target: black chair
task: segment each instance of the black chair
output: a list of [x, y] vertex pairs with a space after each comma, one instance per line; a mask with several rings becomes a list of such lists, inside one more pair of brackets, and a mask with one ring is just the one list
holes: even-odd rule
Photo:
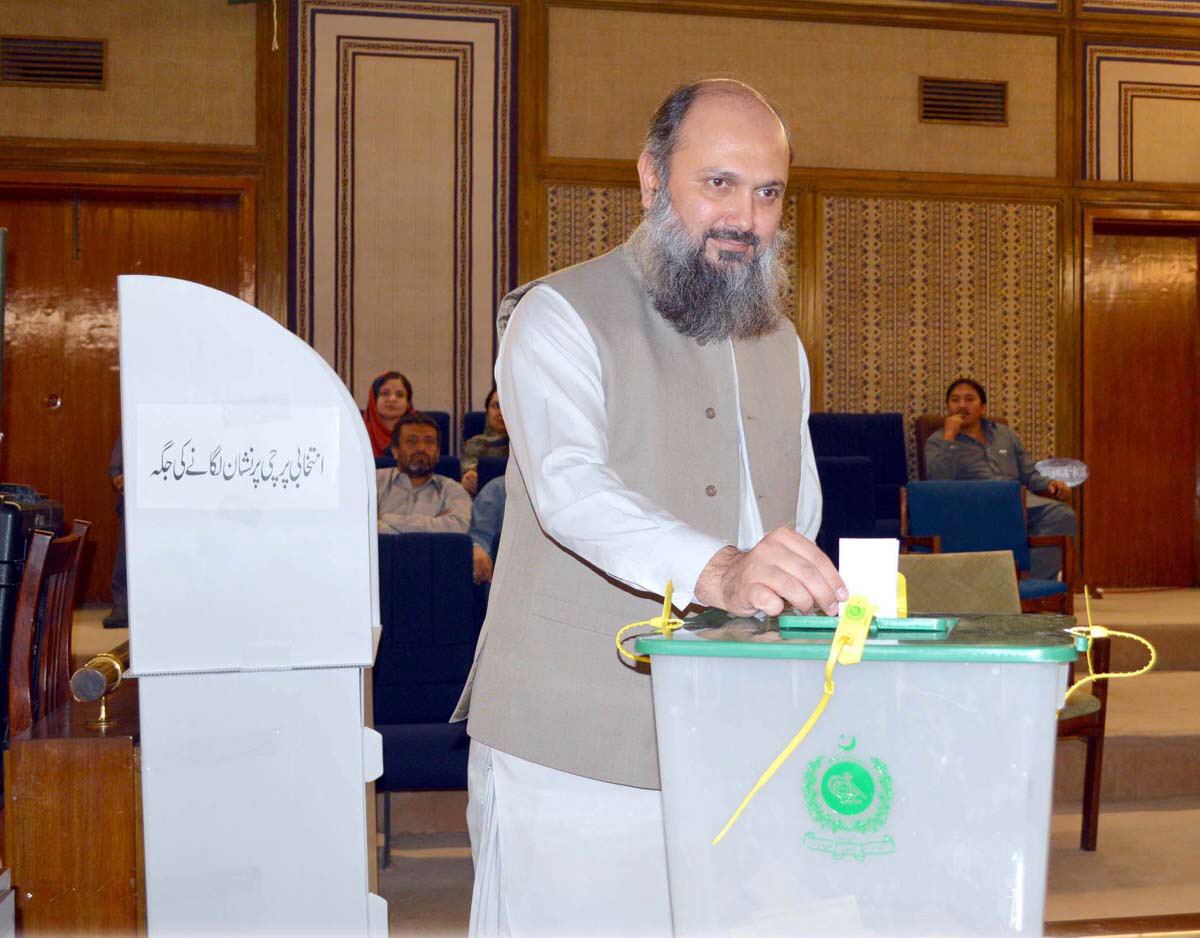
[[481, 434], [485, 431], [486, 423], [486, 411], [468, 411], [464, 416], [462, 438], [464, 442], [474, 436]]
[[900, 489], [908, 482], [908, 476], [903, 417], [897, 413], [833, 413], [815, 412], [810, 415], [809, 426], [815, 456], [819, 459], [838, 457], [867, 457], [871, 464], [875, 497], [875, 536], [900, 536]]
[[372, 674], [375, 728], [383, 738], [384, 773], [376, 782], [376, 791], [384, 794], [384, 867], [390, 863], [390, 804], [386, 794], [394, 791], [465, 790], [469, 741], [464, 723], [448, 723], [471, 666], [483, 614], [482, 592], [473, 584], [471, 539], [465, 534], [420, 532], [379, 536], [381, 639]]
[[840, 562], [839, 539], [843, 537], [876, 537], [875, 488], [871, 461], [865, 456], [845, 457], [817, 457], [816, 462], [822, 493], [822, 523], [815, 542], [836, 566]]
[[451, 452], [450, 443], [450, 417], [449, 412], [428, 410], [422, 412], [434, 420], [438, 427], [441, 452], [443, 456], [447, 455]]
[[477, 492], [481, 491], [486, 484], [496, 478], [505, 475], [508, 459], [484, 456], [478, 460], [477, 469], [478, 481]]

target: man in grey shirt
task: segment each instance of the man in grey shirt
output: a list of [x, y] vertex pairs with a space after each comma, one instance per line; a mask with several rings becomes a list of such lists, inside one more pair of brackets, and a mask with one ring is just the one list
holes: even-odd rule
[[[982, 385], [972, 379], [960, 378], [952, 382], [946, 393], [947, 415], [942, 433], [932, 433], [925, 443], [925, 456], [928, 478], [932, 480], [977, 480], [1016, 479], [1030, 491], [1026, 505], [1029, 535], [1076, 534], [1077, 522], [1074, 510], [1062, 501], [1069, 497], [1070, 489], [1061, 481], [1049, 479], [1038, 472], [1013, 431], [1008, 426], [987, 420], [987, 395]], [[1053, 580], [1061, 568], [1061, 552], [1056, 548], [1036, 548], [1031, 553], [1031, 577]]]
[[440, 452], [439, 430], [434, 420], [424, 413], [410, 412], [399, 419], [393, 430], [391, 449], [396, 458], [397, 467], [376, 470], [378, 526], [379, 533], [399, 533], [415, 531], [467, 533], [471, 517], [471, 498], [459, 482], [433, 472]]

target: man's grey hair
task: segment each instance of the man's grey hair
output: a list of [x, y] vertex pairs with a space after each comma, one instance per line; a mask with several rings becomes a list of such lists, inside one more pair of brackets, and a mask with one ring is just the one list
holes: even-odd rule
[[647, 133], [643, 149], [651, 158], [660, 186], [664, 186], [668, 180], [670, 159], [677, 146], [681, 127], [692, 106], [703, 96], [718, 94], [738, 98], [745, 101], [757, 101], [773, 113], [780, 122], [788, 143], [790, 163], [794, 155], [790, 130], [778, 108], [756, 90], [742, 82], [726, 78], [708, 78], [678, 86], [667, 95], [654, 114]]

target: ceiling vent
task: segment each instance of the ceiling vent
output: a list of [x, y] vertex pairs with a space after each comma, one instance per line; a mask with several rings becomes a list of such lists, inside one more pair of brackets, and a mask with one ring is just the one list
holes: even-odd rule
[[921, 121], [926, 122], [1007, 126], [1007, 82], [935, 78], [921, 76], [919, 80], [919, 112]]
[[0, 36], [0, 84], [8, 85], [102, 89], [104, 84], [106, 40], [100, 39]]

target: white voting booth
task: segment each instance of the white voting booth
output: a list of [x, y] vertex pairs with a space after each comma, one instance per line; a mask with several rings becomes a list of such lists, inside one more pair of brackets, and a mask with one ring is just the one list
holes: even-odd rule
[[132, 673], [139, 678], [147, 916], [150, 935], [250, 932], [386, 935], [386, 903], [368, 891], [368, 864], [375, 837], [367, 828], [366, 784], [383, 771], [380, 736], [363, 725], [363, 678], [372, 661], [378, 607], [374, 463], [363, 420], [341, 380], [310, 347], [262, 313], [232, 296], [188, 282], [158, 277], [119, 277], [121, 378]]

